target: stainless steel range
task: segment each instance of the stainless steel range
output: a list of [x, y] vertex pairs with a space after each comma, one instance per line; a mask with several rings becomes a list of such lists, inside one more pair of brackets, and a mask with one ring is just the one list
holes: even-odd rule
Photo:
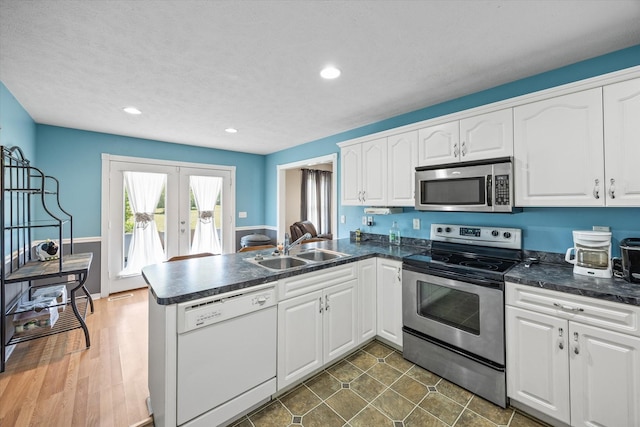
[[504, 274], [521, 260], [521, 230], [512, 228], [484, 227], [443, 224], [432, 224], [431, 229], [432, 246], [430, 251], [405, 257], [403, 261], [403, 354], [405, 358], [445, 378], [502, 407], [506, 407], [505, 348], [504, 339]]

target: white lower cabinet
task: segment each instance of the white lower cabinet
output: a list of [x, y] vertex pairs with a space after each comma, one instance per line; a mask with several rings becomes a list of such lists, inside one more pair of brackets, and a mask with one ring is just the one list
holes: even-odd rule
[[396, 345], [401, 348], [403, 344], [402, 337], [402, 262], [384, 258], [377, 258], [377, 335], [391, 343]]
[[358, 326], [358, 330], [360, 342], [364, 342], [375, 337], [377, 333], [377, 265], [376, 258], [370, 258], [358, 262], [358, 288], [359, 310], [358, 314], [359, 318]]
[[[278, 337], [277, 386], [278, 390], [293, 384], [353, 349], [358, 345], [358, 296], [357, 263], [281, 280], [278, 285], [280, 294], [288, 294], [301, 293], [301, 295], [282, 300], [278, 305]], [[311, 292], [303, 293], [306, 286]], [[303, 283], [305, 287], [298, 287], [297, 283]]]
[[507, 393], [513, 404], [521, 404], [563, 423], [573, 426], [589, 426], [632, 427], [640, 424], [640, 307], [600, 300], [521, 285], [507, 283], [506, 302]]

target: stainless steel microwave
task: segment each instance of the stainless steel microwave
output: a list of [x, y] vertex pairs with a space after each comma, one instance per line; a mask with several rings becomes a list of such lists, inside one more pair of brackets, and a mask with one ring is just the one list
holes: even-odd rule
[[449, 164], [447, 165], [416, 167], [415, 182], [416, 193], [415, 202], [415, 210], [430, 211], [456, 211], [510, 213], [520, 211], [514, 207], [513, 163], [511, 158], [501, 158], [483, 161]]

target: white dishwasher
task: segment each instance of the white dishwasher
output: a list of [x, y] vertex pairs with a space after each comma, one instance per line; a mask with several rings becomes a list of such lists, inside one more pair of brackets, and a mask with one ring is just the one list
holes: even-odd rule
[[177, 310], [177, 424], [191, 427], [220, 425], [248, 409], [269, 399], [276, 391], [276, 350], [277, 312], [274, 282], [241, 290], [179, 304]]

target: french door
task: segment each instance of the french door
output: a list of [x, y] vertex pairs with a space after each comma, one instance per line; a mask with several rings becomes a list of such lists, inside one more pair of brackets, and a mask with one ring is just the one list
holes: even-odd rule
[[234, 221], [235, 199], [233, 186], [235, 167], [215, 166], [103, 155], [103, 204], [106, 208], [102, 234], [106, 239], [103, 250], [102, 296], [146, 286], [140, 272], [144, 266], [165, 261], [174, 256], [206, 252], [216, 254], [235, 252], [235, 226]]

